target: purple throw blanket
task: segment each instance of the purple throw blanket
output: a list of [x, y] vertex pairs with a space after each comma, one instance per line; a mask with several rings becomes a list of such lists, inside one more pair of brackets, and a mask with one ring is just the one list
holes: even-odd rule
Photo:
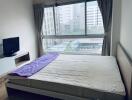
[[43, 68], [45, 67], [50, 63], [56, 59], [59, 54], [57, 53], [49, 53], [37, 59], [30, 63], [25, 65], [11, 73], [11, 75], [22, 76], [23, 77], [27, 77], [31, 76], [42, 69]]

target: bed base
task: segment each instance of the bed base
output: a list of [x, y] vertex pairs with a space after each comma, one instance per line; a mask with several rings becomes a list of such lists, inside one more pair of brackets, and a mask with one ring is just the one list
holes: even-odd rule
[[[19, 90], [25, 92], [27, 92], [40, 95], [50, 97], [57, 98], [57, 99], [58, 100], [94, 100], [96, 99], [91, 99], [78, 97], [69, 95], [56, 92], [45, 90], [43, 90], [35, 88], [23, 86], [15, 84], [9, 83], [6, 84], [7, 88], [10, 88], [15, 90]], [[51, 100], [56, 100], [56, 99], [50, 99]], [[97, 98], [96, 100], [98, 100]]]
[[8, 94], [8, 99], [11, 100], [60, 100], [62, 99], [52, 98], [54, 97], [45, 96], [41, 95], [28, 92], [15, 89], [9, 88], [7, 88]]
[[127, 97], [126, 100], [132, 100], [132, 60], [129, 56], [125, 49], [124, 48], [120, 43], [117, 47], [117, 55], [116, 56], [119, 67], [121, 73], [122, 79], [124, 83], [126, 90], [126, 92], [127, 96], [125, 97]]

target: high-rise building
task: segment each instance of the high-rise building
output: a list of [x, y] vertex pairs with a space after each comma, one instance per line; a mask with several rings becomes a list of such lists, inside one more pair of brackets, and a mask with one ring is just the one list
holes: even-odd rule
[[73, 18], [72, 19], [73, 15], [73, 6], [71, 5], [66, 5], [64, 6], [60, 6], [56, 7], [56, 11], [57, 15], [56, 16], [58, 20], [57, 19], [56, 24], [60, 25], [59, 26], [58, 33], [59, 35], [63, 35], [66, 34], [66, 33], [71, 31], [71, 22]]
[[[73, 27], [74, 27], [74, 32], [79, 33], [79, 36], [80, 34], [84, 34], [85, 33], [85, 3], [79, 3], [79, 4], [75, 4], [75, 5], [73, 5], [73, 24], [75, 25]], [[78, 34], [77, 35], [78, 35]]]
[[98, 6], [97, 1], [92, 1], [94, 2], [87, 2], [87, 12], [86, 16], [87, 14], [86, 20], [87, 18], [87, 34], [103, 34], [104, 30], [103, 27], [103, 23], [101, 13]]
[[53, 8], [51, 7], [47, 8], [44, 8], [44, 16], [43, 29], [43, 34], [46, 35], [54, 35], [55, 33], [54, 19], [53, 16]]

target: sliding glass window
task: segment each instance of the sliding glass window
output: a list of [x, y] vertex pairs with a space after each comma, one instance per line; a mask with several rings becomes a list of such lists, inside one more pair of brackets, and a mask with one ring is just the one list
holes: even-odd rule
[[43, 43], [44, 51], [47, 52], [54, 52], [78, 54], [99, 54], [100, 56], [102, 49], [102, 47], [104, 32], [102, 17], [98, 6], [97, 1], [92, 1], [90, 2], [85, 2], [73, 4], [59, 6], [44, 8], [44, 13], [43, 30], [43, 34], [44, 34], [43, 38]]

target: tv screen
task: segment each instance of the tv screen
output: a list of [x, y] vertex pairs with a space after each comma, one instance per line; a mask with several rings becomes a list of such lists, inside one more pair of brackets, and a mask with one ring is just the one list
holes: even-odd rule
[[15, 52], [19, 51], [19, 37], [12, 37], [14, 38], [9, 38], [3, 39], [3, 55], [9, 57], [7, 56], [12, 56]]

